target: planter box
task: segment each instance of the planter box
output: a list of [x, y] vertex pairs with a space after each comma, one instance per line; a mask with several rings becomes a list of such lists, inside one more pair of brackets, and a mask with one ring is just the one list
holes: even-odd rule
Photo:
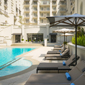
[[[77, 55], [80, 56], [80, 60], [85, 60], [85, 47], [83, 46], [77, 45]], [[69, 44], [68, 42], [68, 47], [70, 50], [70, 55], [75, 54], [75, 44], [73, 44], [70, 42]]]

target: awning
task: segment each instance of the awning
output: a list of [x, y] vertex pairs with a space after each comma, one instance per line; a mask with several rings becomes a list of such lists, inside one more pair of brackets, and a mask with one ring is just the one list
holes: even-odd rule
[[14, 33], [11, 35], [22, 35], [22, 33]]
[[57, 35], [57, 33], [51, 33], [48, 35]]

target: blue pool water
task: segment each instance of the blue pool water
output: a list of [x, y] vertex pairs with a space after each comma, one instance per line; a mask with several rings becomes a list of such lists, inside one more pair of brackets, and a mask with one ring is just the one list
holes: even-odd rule
[[15, 57], [22, 54], [26, 52], [28, 52], [36, 48], [2, 48], [4, 49], [0, 49], [0, 66], [2, 66], [2, 65], [7, 63], [8, 62], [13, 60], [14, 58], [15, 60]]
[[17, 57], [17, 56], [22, 54], [26, 52], [28, 52], [36, 48], [2, 48], [4, 49], [0, 49], [0, 77], [12, 74], [19, 72], [28, 68], [32, 65], [32, 62], [24, 59], [24, 58]]
[[1, 70], [0, 71], [0, 77], [6, 76], [12, 74], [19, 72], [28, 68], [32, 65], [32, 62], [27, 60], [21, 59], [20, 60], [15, 62]]

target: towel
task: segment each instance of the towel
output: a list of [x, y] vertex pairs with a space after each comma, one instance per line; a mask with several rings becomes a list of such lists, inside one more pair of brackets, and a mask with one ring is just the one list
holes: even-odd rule
[[69, 73], [67, 72], [65, 73], [67, 80], [71, 80], [71, 77]]
[[64, 60], [63, 62], [63, 66], [66, 66], [66, 64]]

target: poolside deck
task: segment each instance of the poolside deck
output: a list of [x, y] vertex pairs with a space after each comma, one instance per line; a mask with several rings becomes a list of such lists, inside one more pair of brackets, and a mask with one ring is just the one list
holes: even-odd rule
[[48, 60], [44, 60], [44, 56], [47, 52], [48, 51], [53, 49], [53, 47], [42, 47], [44, 46], [39, 47], [41, 46], [37, 47], [35, 45], [36, 49], [31, 51], [27, 53], [25, 53], [19, 56], [20, 57], [24, 57], [24, 58], [32, 61], [33, 63], [32, 67], [21, 72], [8, 76], [0, 78], [0, 85], [24, 85], [25, 83], [28, 79], [31, 74], [36, 73], [36, 66], [41, 62], [62, 62], [60, 61], [54, 61]]

